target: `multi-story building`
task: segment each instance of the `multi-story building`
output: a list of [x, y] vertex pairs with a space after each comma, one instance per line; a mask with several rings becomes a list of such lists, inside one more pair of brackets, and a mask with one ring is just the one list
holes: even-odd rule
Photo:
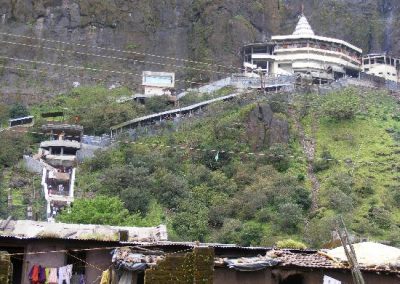
[[282, 75], [305, 74], [312, 77], [315, 81], [326, 82], [346, 76], [358, 77], [359, 73], [362, 69], [362, 64], [361, 59], [362, 53], [361, 49], [343, 40], [315, 35], [305, 16], [302, 15], [292, 35], [282, 35], [272, 36], [270, 40], [265, 42], [245, 45], [242, 51], [243, 53], [245, 74], [249, 76], [259, 76], [261, 72], [266, 75]]
[[363, 56], [363, 72], [372, 75], [384, 78], [386, 80], [394, 81], [399, 83], [399, 76], [400, 60], [399, 58], [395, 58], [389, 55], [385, 54], [370, 54]]
[[44, 163], [42, 179], [42, 184], [47, 205], [47, 216], [49, 221], [54, 220], [55, 215], [62, 209], [70, 205], [74, 200], [74, 186], [76, 170], [75, 168], [77, 163], [76, 154], [81, 147], [81, 143], [83, 127], [78, 125], [58, 124], [47, 124], [42, 127], [43, 131], [50, 135], [50, 140], [41, 142], [39, 152], [39, 157]]

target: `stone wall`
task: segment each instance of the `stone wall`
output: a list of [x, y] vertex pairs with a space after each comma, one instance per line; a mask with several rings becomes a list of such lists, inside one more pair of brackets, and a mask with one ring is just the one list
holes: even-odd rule
[[214, 250], [209, 248], [195, 248], [192, 252], [181, 254], [175, 254], [167, 255], [165, 260], [158, 263], [156, 267], [146, 270], [145, 275], [145, 284], [191, 284], [195, 283], [200, 284], [213, 284], [213, 278]]
[[25, 155], [23, 156], [24, 164], [25, 166], [28, 171], [33, 173], [42, 174], [44, 166], [37, 160], [30, 156]]

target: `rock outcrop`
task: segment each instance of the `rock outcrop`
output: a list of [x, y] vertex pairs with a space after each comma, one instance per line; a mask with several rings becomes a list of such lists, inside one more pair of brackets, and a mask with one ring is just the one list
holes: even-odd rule
[[247, 126], [246, 125], [248, 139], [254, 150], [260, 150], [264, 146], [270, 147], [274, 144], [287, 144], [289, 140], [289, 125], [287, 121], [283, 119], [277, 118], [274, 114], [269, 104], [265, 103], [266, 104], [260, 104], [251, 111], [248, 117]]
[[[85, 84], [104, 84], [108, 86], [119, 82], [133, 89], [140, 88], [141, 70], [175, 71], [181, 83], [179, 88], [189, 85], [199, 85], [187, 82], [204, 82], [221, 78], [232, 72], [237, 72], [240, 65], [240, 49], [243, 44], [263, 40], [274, 34], [283, 34], [292, 32], [301, 8], [301, 3], [305, 1], [305, 12], [317, 34], [341, 38], [361, 47], [366, 51], [386, 51], [400, 54], [400, 46], [394, 44], [400, 37], [400, 20], [397, 16], [400, 10], [400, 3], [395, 0], [349, 0], [345, 1], [255, 0], [248, 1], [234, 0], [180, 0], [176, 1], [140, 0], [0, 0], [0, 81], [0, 99], [31, 101], [62, 92], [72, 87], [74, 82]], [[64, 43], [41, 41], [24, 37], [8, 36], [4, 33], [53, 39]], [[3, 56], [22, 58], [34, 61], [45, 61], [61, 65], [52, 65], [8, 59]], [[200, 64], [189, 61], [171, 60], [147, 55], [152, 54], [188, 60], [207, 62], [208, 64]], [[123, 52], [99, 49], [107, 47], [127, 51]], [[98, 69], [116, 70], [123, 73], [102, 72]], [[63, 65], [86, 67], [91, 69], [67, 68]], [[226, 68], [209, 64], [216, 64], [234, 67]], [[104, 57], [92, 56], [93, 52]]]

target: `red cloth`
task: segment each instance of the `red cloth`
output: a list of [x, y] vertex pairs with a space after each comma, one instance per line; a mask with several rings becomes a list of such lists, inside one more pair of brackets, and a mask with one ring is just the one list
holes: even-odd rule
[[29, 274], [29, 278], [31, 282], [31, 284], [40, 284], [39, 279], [39, 266], [35, 265], [34, 265], [31, 270]]

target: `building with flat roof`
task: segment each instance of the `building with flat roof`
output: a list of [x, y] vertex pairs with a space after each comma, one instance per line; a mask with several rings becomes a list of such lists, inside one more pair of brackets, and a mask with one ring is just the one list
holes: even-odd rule
[[363, 62], [362, 71], [370, 75], [378, 76], [387, 80], [398, 82], [399, 78], [400, 58], [396, 58], [384, 53], [382, 54], [370, 54], [363, 56]]
[[160, 72], [144, 71], [142, 78], [142, 85], [144, 88], [144, 96], [149, 97], [166, 95], [170, 95], [172, 94], [171, 90], [175, 87], [175, 73], [164, 72]]
[[312, 77], [315, 81], [323, 83], [328, 82], [346, 76], [357, 77], [362, 68], [361, 56], [363, 50], [343, 40], [315, 35], [308, 21], [304, 15], [301, 15], [293, 34], [272, 36], [270, 40], [262, 43], [254, 43], [244, 46], [242, 51], [244, 63], [245, 74], [249, 76], [259, 76], [261, 72], [266, 75], [282, 75], [305, 74]]

